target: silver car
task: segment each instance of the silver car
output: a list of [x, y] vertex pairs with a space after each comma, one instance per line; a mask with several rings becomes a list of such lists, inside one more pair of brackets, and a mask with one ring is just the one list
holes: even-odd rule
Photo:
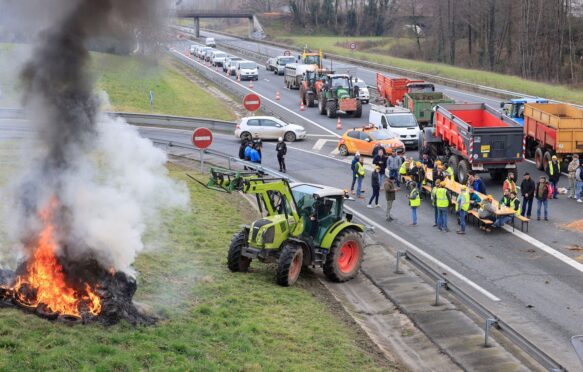
[[281, 137], [288, 142], [293, 142], [306, 137], [306, 132], [303, 126], [292, 124], [288, 124], [277, 118], [268, 116], [255, 116], [242, 118], [236, 127], [235, 136], [243, 140], [246, 139], [277, 139]]

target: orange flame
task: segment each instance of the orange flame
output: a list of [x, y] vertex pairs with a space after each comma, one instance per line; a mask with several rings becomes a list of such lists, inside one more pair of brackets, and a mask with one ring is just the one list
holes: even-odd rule
[[[101, 311], [101, 298], [94, 293], [87, 283], [85, 289], [78, 291], [68, 285], [62, 267], [58, 261], [55, 252], [58, 245], [55, 239], [55, 229], [52, 223], [53, 211], [56, 206], [56, 199], [40, 215], [44, 227], [39, 235], [38, 244], [32, 258], [28, 264], [26, 274], [17, 278], [15, 289], [18, 301], [24, 306], [35, 308], [41, 304], [45, 305], [50, 311], [64, 315], [81, 316], [79, 307], [83, 303], [91, 315], [98, 315]], [[36, 295], [31, 295], [25, 290], [21, 292], [20, 290], [24, 285], [36, 291]]]

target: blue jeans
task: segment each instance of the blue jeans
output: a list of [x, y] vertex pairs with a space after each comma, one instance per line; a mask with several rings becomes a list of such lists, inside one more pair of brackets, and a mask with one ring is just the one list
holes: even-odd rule
[[530, 218], [532, 209], [533, 200], [532, 198], [528, 199], [527, 198], [523, 198], [522, 204], [521, 215]]
[[583, 182], [579, 182], [579, 180], [576, 185], [576, 199], [581, 199], [581, 198], [583, 195]]
[[412, 224], [415, 225], [417, 224], [417, 207], [411, 207], [412, 213]]
[[540, 218], [541, 216], [541, 206], [544, 206], [544, 218], [547, 219], [548, 217], [548, 200], [538, 200], [537, 198], [537, 218]]
[[398, 171], [398, 169], [390, 169], [389, 172], [389, 177], [394, 177], [396, 181], [397, 186], [400, 187], [400, 181]]
[[441, 230], [448, 230], [447, 219], [448, 221], [448, 208], [446, 207], [444, 208], [438, 208], [438, 228]]
[[497, 218], [493, 225], [495, 227], [500, 228], [505, 225], [508, 221], [512, 220], [512, 216], [500, 216], [502, 217]]
[[467, 211], [461, 210], [459, 211], [460, 225], [460, 230], [463, 232], [465, 232], [466, 226], [466, 219]]
[[356, 196], [359, 197], [361, 196], [361, 190], [363, 179], [365, 177], [357, 177], [357, 183]]

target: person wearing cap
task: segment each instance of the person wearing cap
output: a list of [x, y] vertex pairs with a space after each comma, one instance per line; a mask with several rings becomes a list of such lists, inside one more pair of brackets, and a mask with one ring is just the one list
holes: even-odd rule
[[468, 212], [470, 208], [470, 196], [468, 192], [466, 186], [462, 186], [461, 191], [457, 199], [456, 210], [459, 214], [460, 228], [457, 232], [457, 234], [465, 234], [466, 224], [466, 217]]
[[432, 172], [433, 186], [439, 185], [444, 179], [445, 177], [443, 173], [443, 166], [440, 161], [435, 162], [435, 167], [434, 167]]
[[547, 171], [549, 178], [550, 184], [552, 187], [552, 199], [558, 199], [558, 185], [561, 174], [561, 163], [556, 155], [553, 155], [551, 160], [548, 164]]
[[398, 155], [397, 157], [397, 152], [393, 149], [391, 156], [387, 158], [386, 165], [389, 172], [389, 176], [393, 176], [398, 188], [400, 185], [399, 174], [399, 170], [402, 164], [402, 160]]
[[409, 193], [408, 197], [412, 215], [412, 221], [411, 226], [417, 226], [417, 210], [421, 204], [420, 193], [415, 181], [410, 181], [408, 184]]
[[350, 192], [351, 190], [352, 195], [355, 195], [354, 189], [357, 179], [356, 167], [356, 163], [358, 162], [360, 157], [360, 153], [358, 152], [356, 152], [354, 157], [353, 158], [351, 163], [352, 177], [352, 182]]
[[414, 181], [419, 192], [421, 189], [422, 184], [425, 179], [425, 171], [420, 161], [417, 161], [412, 169], [408, 172], [411, 177], [412, 181]]
[[551, 185], [547, 181], [545, 176], [541, 176], [538, 183], [536, 184], [535, 191], [535, 197], [537, 200], [537, 220], [541, 220], [541, 207], [544, 207], [544, 220], [548, 222], [548, 201], [552, 196], [553, 191]]
[[568, 197], [574, 199], [576, 198], [577, 185], [576, 176], [576, 172], [580, 164], [579, 158], [578, 154], [574, 154], [572, 160], [569, 162], [568, 167], [569, 190], [569, 194]]
[[399, 169], [399, 178], [401, 178], [407, 175], [410, 169], [411, 161], [412, 161], [411, 158], [407, 158], [401, 165]]
[[448, 225], [447, 226], [448, 213], [450, 204], [451, 196], [449, 192], [446, 188], [446, 182], [442, 181], [436, 191], [435, 195], [436, 205], [438, 209], [438, 222], [437, 226], [440, 231], [449, 232]]
[[508, 172], [507, 177], [503, 184], [503, 189], [504, 191], [508, 190], [510, 192], [514, 192], [515, 194], [517, 190], [516, 185], [514, 178], [514, 172]]
[[369, 208], [373, 208], [372, 204], [373, 200], [375, 201], [375, 205], [374, 207], [378, 208], [379, 206], [378, 202], [381, 182], [380, 179], [380, 172], [381, 168], [379, 166], [375, 166], [374, 171], [371, 176], [371, 184], [373, 192], [372, 193], [371, 197], [367, 206]]
[[522, 183], [521, 181], [520, 190], [523, 198], [522, 203], [521, 211], [521, 215], [530, 219], [534, 197], [535, 189], [535, 182], [531, 178], [528, 172], [524, 174], [524, 177]]
[[361, 156], [356, 163], [355, 167], [356, 169], [356, 178], [357, 176], [356, 184], [357, 182], [356, 191], [356, 195], [358, 199], [364, 199], [364, 196], [360, 195], [362, 194], [362, 183], [366, 173], [365, 171], [364, 164], [363, 165], [364, 160], [362, 156]]
[[389, 176], [389, 178], [385, 180], [383, 187], [384, 187], [387, 204], [386, 215], [386, 220], [389, 222], [394, 220], [391, 215], [391, 211], [393, 203], [395, 199], [395, 193], [400, 190], [396, 185], [396, 180], [394, 176]]
[[452, 182], [454, 179], [454, 171], [450, 165], [446, 162], [444, 165], [445, 170], [446, 168], [445, 173], [447, 174], [446, 178], [447, 176]]
[[285, 157], [287, 153], [287, 146], [282, 137], [279, 137], [278, 140], [276, 147], [277, 158], [279, 165], [280, 172], [286, 173], [286, 170]]
[[[493, 199], [492, 195], [487, 195], [485, 199], [482, 202], [482, 204], [478, 212], [479, 219], [485, 219], [490, 220], [495, 223], [496, 219], [496, 209], [492, 203]], [[486, 226], [481, 226], [481, 229], [489, 232], [491, 229]]]

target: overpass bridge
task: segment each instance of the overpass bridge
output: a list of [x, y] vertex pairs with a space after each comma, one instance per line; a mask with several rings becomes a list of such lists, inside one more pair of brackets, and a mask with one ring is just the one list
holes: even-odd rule
[[247, 18], [249, 21], [249, 37], [252, 37], [255, 28], [255, 24], [259, 24], [253, 12], [242, 10], [179, 10], [176, 15], [179, 18], [192, 18], [194, 21], [195, 36], [200, 38], [200, 19], [205, 18]]

